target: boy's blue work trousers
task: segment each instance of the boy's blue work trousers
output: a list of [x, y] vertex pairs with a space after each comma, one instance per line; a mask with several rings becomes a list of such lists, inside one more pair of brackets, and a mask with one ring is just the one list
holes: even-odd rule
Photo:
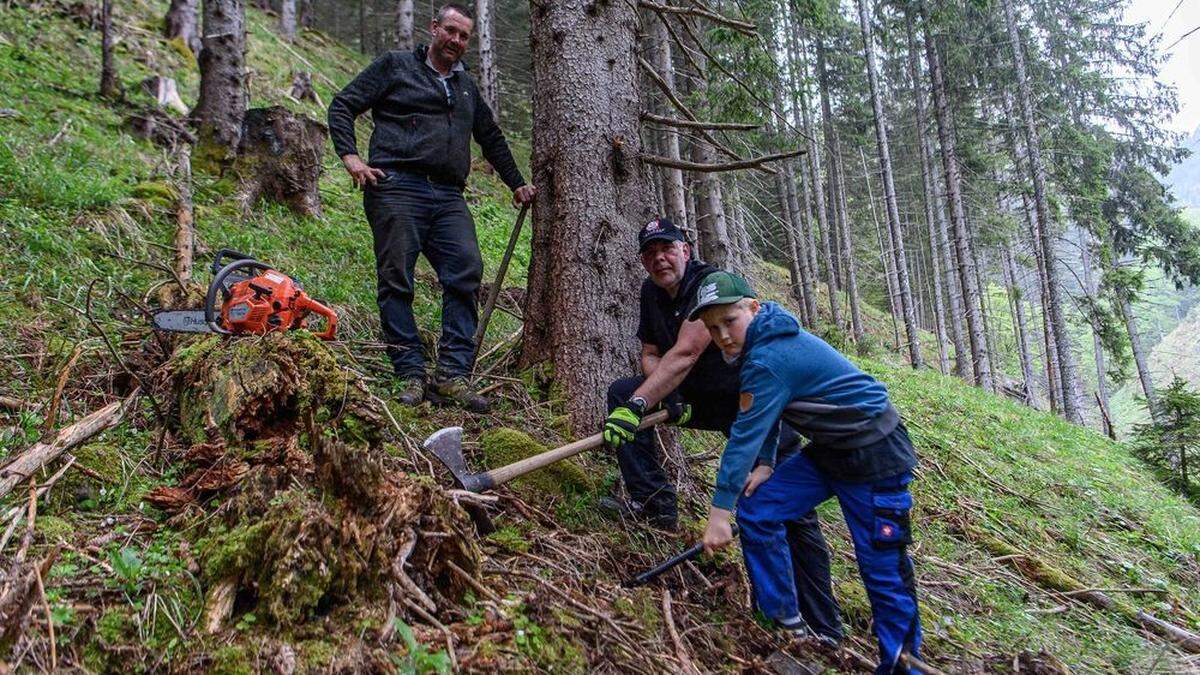
[[448, 378], [470, 374], [474, 358], [474, 335], [477, 325], [476, 293], [480, 285], [483, 267], [472, 216], [464, 199], [461, 187], [433, 182], [419, 174], [387, 170], [384, 177], [364, 189], [364, 208], [373, 233], [377, 273], [377, 296], [383, 337], [396, 374], [401, 377], [426, 377], [422, 344], [412, 310], [414, 295], [414, 272], [418, 254], [424, 254], [433, 268], [442, 287], [442, 332], [438, 347], [437, 376]]
[[909, 515], [913, 502], [907, 486], [913, 476], [909, 472], [875, 483], [854, 483], [827, 479], [801, 451], [782, 462], [752, 496], [739, 499], [737, 514], [744, 557], [758, 607], [769, 618], [785, 623], [799, 616], [791, 556], [786, 535], [786, 523], [808, 512], [832, 496], [838, 498], [852, 538], [860, 573], [872, 607], [874, 632], [880, 644], [880, 664], [876, 673], [909, 672], [899, 658], [904, 651], [918, 657], [921, 635], [913, 569], [905, 547], [911, 542]]

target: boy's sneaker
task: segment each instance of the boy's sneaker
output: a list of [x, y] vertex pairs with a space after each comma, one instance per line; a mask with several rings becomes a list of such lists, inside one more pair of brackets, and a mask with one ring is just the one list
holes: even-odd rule
[[408, 376], [401, 378], [399, 385], [399, 392], [396, 396], [396, 399], [400, 404], [408, 406], [416, 406], [421, 404], [425, 396], [425, 381], [423, 377], [417, 376]]
[[677, 518], [673, 516], [647, 512], [642, 504], [633, 500], [626, 500], [610, 496], [604, 496], [597, 500], [597, 508], [611, 518], [636, 520], [644, 522], [650, 526], [668, 532], [675, 532], [678, 528]]
[[782, 629], [791, 634], [792, 637], [802, 639], [816, 637], [816, 635], [802, 618], [798, 617], [792, 619], [782, 620], [778, 622]]
[[447, 379], [435, 378], [431, 388], [430, 397], [435, 403], [444, 404], [453, 404], [475, 413], [486, 413], [490, 408], [489, 400], [473, 390], [467, 377], [463, 376], [458, 376]]

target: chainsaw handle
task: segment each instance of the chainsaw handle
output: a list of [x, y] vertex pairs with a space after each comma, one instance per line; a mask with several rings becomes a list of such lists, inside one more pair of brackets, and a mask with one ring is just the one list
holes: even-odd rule
[[242, 253], [232, 249], [223, 248], [215, 254], [211, 268], [211, 273], [215, 275], [224, 267], [223, 261], [226, 259], [237, 261], [244, 260], [253, 260], [252, 256]]
[[297, 308], [306, 311], [310, 311], [319, 315], [326, 319], [326, 327], [324, 331], [320, 333], [314, 333], [317, 337], [323, 340], [331, 340], [335, 339], [337, 320], [337, 315], [334, 310], [306, 295], [301, 295], [297, 302]]
[[[224, 282], [233, 272], [246, 268], [270, 269], [266, 266], [250, 257], [243, 257], [214, 271], [215, 276], [208, 287], [204, 309], [206, 322], [215, 333], [227, 335], [231, 332], [221, 325], [221, 318], [217, 309], [217, 292], [223, 289]], [[214, 261], [214, 267], [226, 254], [243, 255], [226, 249], [221, 249]]]

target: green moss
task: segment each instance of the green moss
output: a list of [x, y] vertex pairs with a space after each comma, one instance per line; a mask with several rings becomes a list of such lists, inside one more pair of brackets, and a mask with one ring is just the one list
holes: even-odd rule
[[[511, 485], [520, 492], [533, 495], [563, 496], [588, 492], [594, 488], [593, 481], [580, 466], [568, 458], [512, 481]], [[506, 427], [485, 432], [480, 441], [484, 456], [489, 467], [503, 466], [546, 451], [547, 448], [522, 432]]]
[[635, 591], [629, 597], [618, 597], [614, 602], [614, 608], [621, 615], [638, 622], [647, 627], [648, 631], [658, 633], [662, 627], [662, 617], [658, 599], [655, 591], [643, 588]]
[[207, 580], [215, 581], [231, 575], [240, 575], [251, 565], [260, 559], [263, 545], [273, 523], [261, 521], [237, 527], [228, 531], [222, 526], [217, 526], [211, 530], [209, 535], [197, 540], [197, 551], [202, 570]]
[[515, 552], [527, 552], [530, 547], [530, 543], [527, 531], [517, 526], [507, 526], [498, 529], [491, 533], [487, 536], [487, 540], [507, 550]]
[[222, 675], [250, 675], [255, 672], [253, 665], [255, 660], [248, 647], [237, 644], [232, 644], [219, 648], [211, 653], [210, 673]]
[[36, 522], [36, 526], [38, 531], [47, 542], [56, 542], [60, 540], [70, 541], [76, 530], [75, 526], [65, 519], [60, 517], [49, 515], [38, 516]]
[[332, 664], [337, 656], [339, 649], [337, 645], [331, 642], [322, 640], [308, 640], [300, 642], [297, 646], [298, 656], [298, 672], [312, 672], [323, 671]]

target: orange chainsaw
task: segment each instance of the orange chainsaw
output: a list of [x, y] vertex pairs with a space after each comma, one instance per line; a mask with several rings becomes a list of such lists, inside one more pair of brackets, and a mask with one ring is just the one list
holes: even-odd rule
[[199, 310], [173, 310], [159, 311], [153, 315], [153, 324], [158, 330], [193, 333], [216, 333], [226, 335], [263, 334], [300, 328], [308, 329], [306, 318], [311, 312], [325, 318], [325, 330], [316, 334], [320, 339], [331, 340], [335, 338], [337, 315], [333, 310], [308, 296], [298, 281], [249, 256], [227, 249], [223, 249], [216, 254], [211, 267], [213, 278], [208, 288], [204, 308]]

